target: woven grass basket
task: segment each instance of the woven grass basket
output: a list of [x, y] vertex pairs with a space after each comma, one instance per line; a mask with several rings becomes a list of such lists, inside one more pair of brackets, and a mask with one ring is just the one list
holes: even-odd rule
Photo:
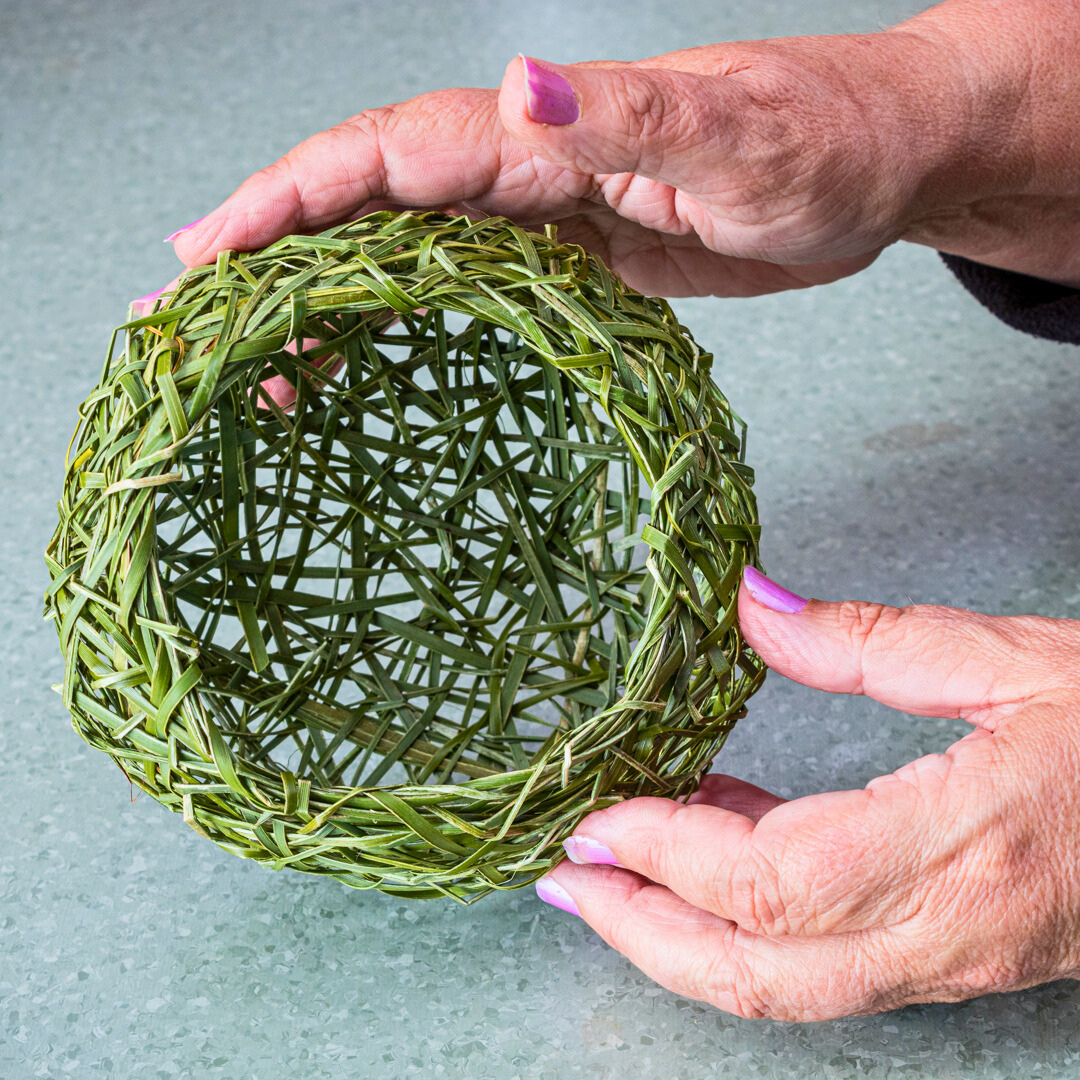
[[736, 592], [744, 564], [755, 563], [759, 531], [741, 424], [709, 377], [710, 363], [665, 303], [633, 293], [593, 255], [501, 220], [383, 212], [315, 236], [291, 236], [254, 254], [221, 253], [215, 265], [188, 270], [175, 292], [116, 330], [100, 382], [82, 406], [47, 562], [52, 579], [46, 600], [66, 661], [62, 695], [80, 735], [113, 758], [130, 780], [229, 852], [398, 896], [471, 899], [532, 881], [563, 854], [559, 845], [585, 813], [639, 793], [678, 797], [693, 790], [765, 673], [736, 628]]

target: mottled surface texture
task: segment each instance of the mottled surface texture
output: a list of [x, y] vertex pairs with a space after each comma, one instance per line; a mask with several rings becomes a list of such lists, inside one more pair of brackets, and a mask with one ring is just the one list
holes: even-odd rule
[[[3, 0], [0, 20], [0, 778], [5, 837], [0, 857], [0, 1077], [343, 1079], [347, 1077], [619, 1078], [1067, 1078], [1080, 1071], [1079, 988], [1070, 982], [954, 1006], [917, 1007], [878, 1017], [805, 1026], [736, 1020], [656, 988], [578, 922], [523, 893], [492, 897], [471, 908], [402, 902], [244, 863], [205, 843], [145, 796], [132, 805], [121, 774], [74, 735], [50, 687], [61, 675], [53, 628], [39, 621], [43, 560], [75, 406], [96, 380], [108, 333], [129, 300], [170, 279], [176, 264], [159, 238], [214, 206], [244, 176], [312, 132], [366, 106], [452, 83], [492, 85], [518, 49], [557, 61], [604, 55], [626, 58], [722, 38], [875, 28], [919, 6], [903, 2], [565, 0], [557, 3], [166, 2]], [[678, 308], [699, 339], [718, 353], [718, 381], [751, 424], [750, 457], [758, 469], [766, 564], [782, 582], [807, 595], [944, 602], [993, 612], [1080, 615], [1079, 467], [1080, 351], [1019, 336], [976, 306], [928, 249], [894, 248], [857, 279], [801, 294], [754, 300], [680, 302]], [[722, 768], [789, 795], [858, 785], [954, 738], [965, 725], [900, 716], [862, 700], [833, 699], [772, 678], [728, 744]]]

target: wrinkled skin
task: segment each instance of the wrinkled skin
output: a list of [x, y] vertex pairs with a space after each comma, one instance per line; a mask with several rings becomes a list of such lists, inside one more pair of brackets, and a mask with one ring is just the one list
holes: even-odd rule
[[603, 938], [663, 986], [745, 1017], [816, 1020], [877, 1011], [921, 1001], [948, 1001], [1025, 987], [1080, 972], [1080, 622], [1033, 617], [1001, 618], [941, 607], [892, 608], [874, 604], [811, 602], [800, 614], [777, 613], [759, 604], [743, 585], [739, 609], [744, 635], [775, 672], [826, 691], [866, 695], [910, 714], [967, 719], [975, 730], [942, 753], [925, 756], [859, 790], [813, 795], [788, 802], [731, 776], [711, 775], [686, 805], [655, 798], [634, 799], [585, 817], [574, 833], [597, 840], [615, 854], [619, 867], [561, 864], [551, 874]]
[[[506, 215], [526, 225], [555, 220], [562, 236], [598, 252], [634, 286], [651, 294], [744, 296], [826, 283], [865, 268], [887, 244], [904, 239], [1063, 283], [1080, 285], [1080, 17], [1070, 0], [952, 0], [881, 34], [710, 45], [633, 63], [602, 62], [561, 67], [581, 106], [576, 124], [550, 128], [529, 118], [522, 60], [511, 61], [500, 89], [450, 89], [364, 112], [308, 140], [248, 180], [223, 205], [175, 239], [177, 254], [189, 266], [210, 262], [220, 248], [255, 249], [291, 232], [312, 232], [390, 205]], [[638, 798], [587, 817], [576, 831], [610, 848], [621, 867], [560, 864], [551, 874], [598, 933], [661, 984], [739, 1015], [815, 1020], [1023, 987], [1080, 972], [1080, 622], [1034, 618], [994, 618], [963, 611], [814, 602], [796, 615], [766, 609], [742, 588], [739, 612], [746, 637], [776, 671], [824, 691], [866, 694], [907, 713], [968, 719], [975, 730], [944, 753], [921, 759], [858, 790], [785, 801], [729, 776], [711, 776], [688, 805]]]
[[1070, 0], [953, 0], [886, 33], [710, 45], [628, 64], [605, 62], [564, 67], [582, 106], [579, 123], [561, 128], [532, 123], [527, 113], [522, 62], [511, 61], [500, 90], [447, 89], [360, 114], [308, 140], [248, 180], [229, 200], [175, 242], [177, 253], [188, 266], [209, 261], [220, 248], [254, 249], [293, 231], [313, 232], [387, 205], [462, 209], [509, 216], [524, 224], [558, 221], [561, 235], [595, 249], [637, 289], [661, 295], [748, 295], [827, 282], [866, 267], [884, 246], [903, 237], [1042, 277], [1080, 282], [1080, 164], [1071, 148], [1080, 118], [1080, 27]]

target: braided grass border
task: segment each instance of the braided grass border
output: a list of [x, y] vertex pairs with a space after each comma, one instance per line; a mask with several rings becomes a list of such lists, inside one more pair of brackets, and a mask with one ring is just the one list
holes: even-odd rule
[[[756, 562], [759, 528], [744, 451], [745, 429], [709, 377], [710, 362], [663, 301], [638, 295], [584, 250], [505, 222], [384, 211], [316, 236], [290, 236], [258, 253], [221, 252], [215, 265], [192, 269], [153, 312], [117, 328], [99, 385], [80, 408], [48, 563], [47, 616], [55, 619], [66, 664], [62, 695], [78, 733], [117, 762], [128, 778], [224, 849], [280, 869], [285, 866], [405, 897], [450, 896], [462, 902], [533, 881], [561, 856], [560, 842], [588, 811], [640, 793], [678, 797], [692, 791], [765, 675], [762, 663], [742, 642], [736, 623], [737, 588], [744, 565]], [[502, 594], [526, 596], [545, 636], [540, 656], [559, 718], [546, 738], [531, 742], [482, 723], [483, 744], [415, 723], [407, 738], [377, 710], [329, 711], [288, 658], [278, 613], [303, 575], [304, 548], [277, 566], [272, 556], [243, 564], [244, 542], [272, 499], [256, 482], [259, 464], [277, 468], [277, 498], [319, 500], [296, 479], [323, 450], [318, 483], [366, 494], [387, 511], [386, 468], [361, 450], [348, 457], [344, 482], [332, 466], [344, 416], [369, 408], [372, 392], [407, 443], [417, 431], [394, 406], [393, 382], [409, 387], [418, 365], [438, 373], [452, 355], [490, 373], [487, 413], [411, 390], [434, 428], [474, 447], [456, 487], [493, 488], [491, 475], [548, 487], [541, 513], [563, 513], [570, 539], [536, 521], [516, 532], [492, 581]], [[244, 733], [221, 701], [283, 664], [293, 675], [272, 700], [302, 745], [326, 749], [326, 731], [366, 760], [389, 755], [417, 782], [359, 786], [321, 782], [312, 750], [297, 772], [244, 752]], [[163, 540], [159, 518], [197, 510], [211, 504], [217, 547], [200, 572], [216, 574], [218, 603], [242, 623], [246, 647], [210, 648], [205, 620], [193, 631], [178, 605], [177, 538]], [[429, 571], [423, 618], [392, 625], [404, 650], [430, 647], [448, 623], [483, 647], [483, 621], [459, 616]], [[379, 353], [395, 320], [413, 349], [403, 369]], [[385, 646], [390, 622], [377, 618], [352, 635], [371, 656]], [[443, 312], [471, 318], [473, 350], [447, 342]], [[526, 390], [546, 405], [541, 446], [520, 416]], [[513, 415], [523, 453], [506, 464], [506, 443], [483, 446]], [[568, 621], [558, 590], [569, 583], [587, 596]], [[623, 494], [606, 490], [605, 457], [624, 467]], [[651, 518], [638, 534], [638, 479], [651, 490]], [[504, 378], [514, 359], [538, 364], [531, 383]], [[506, 679], [514, 648], [491, 659], [487, 676]], [[264, 392], [270, 377], [294, 389], [288, 406]], [[369, 567], [354, 539], [350, 591]], [[645, 574], [629, 566], [635, 539], [649, 551]], [[354, 529], [370, 505], [360, 500], [348, 510]], [[514, 512], [529, 517], [530, 492], [520, 492]], [[603, 642], [602, 614], [623, 630]], [[251, 440], [278, 453], [254, 461]], [[622, 545], [608, 534], [621, 523]], [[579, 572], [565, 558], [576, 549]]]

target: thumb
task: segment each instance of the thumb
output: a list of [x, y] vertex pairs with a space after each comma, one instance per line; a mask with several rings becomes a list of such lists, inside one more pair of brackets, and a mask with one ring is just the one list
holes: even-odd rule
[[898, 710], [914, 714], [982, 721], [980, 714], [1030, 700], [1033, 692], [1046, 690], [1061, 682], [1064, 638], [1080, 636], [1079, 623], [1039, 617], [996, 617], [953, 608], [923, 605], [901, 608], [866, 602], [805, 600], [748, 566], [739, 595], [739, 619], [745, 639], [771, 668], [799, 683], [831, 692], [866, 695]]
[[725, 76], [712, 76], [625, 64], [609, 66], [561, 66], [521, 55], [508, 65], [499, 94], [499, 116], [510, 136], [544, 159], [585, 173], [633, 173], [692, 192], [721, 182], [717, 164], [738, 155], [741, 125], [734, 118], [752, 105], [744, 90]]

